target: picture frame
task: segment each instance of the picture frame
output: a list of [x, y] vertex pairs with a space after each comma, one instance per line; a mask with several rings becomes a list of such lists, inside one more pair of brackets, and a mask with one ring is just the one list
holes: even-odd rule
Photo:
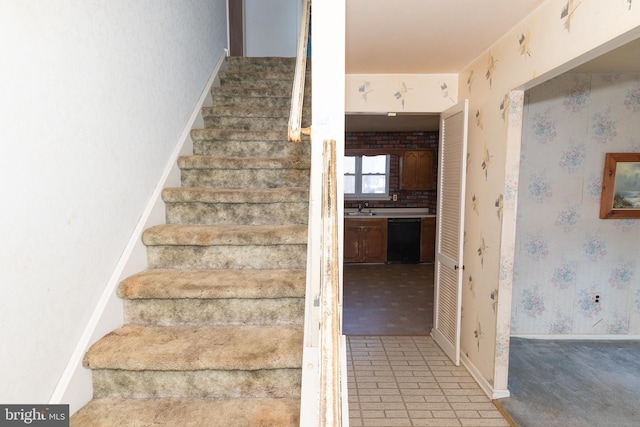
[[600, 219], [635, 219], [640, 218], [640, 153], [606, 153], [602, 186], [600, 213]]

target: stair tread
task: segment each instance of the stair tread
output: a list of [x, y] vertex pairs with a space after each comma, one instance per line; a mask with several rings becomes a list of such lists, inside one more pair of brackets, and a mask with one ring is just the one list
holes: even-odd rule
[[242, 427], [251, 426], [274, 427], [298, 427], [299, 421], [300, 399], [280, 398], [227, 399], [220, 400], [188, 398], [140, 399], [102, 398], [95, 399], [71, 417], [71, 425], [75, 427], [108, 427], [119, 426], [140, 427], [154, 426], [161, 427], [201, 427], [205, 425], [209, 427]]
[[267, 157], [259, 158], [254, 157], [249, 159], [242, 157], [220, 157], [196, 155], [190, 156], [181, 156], [178, 160], [178, 164], [181, 169], [240, 169], [244, 170], [251, 169], [310, 169], [310, 158], [291, 157], [271, 158]]
[[219, 245], [234, 246], [244, 245], [297, 244], [307, 244], [307, 226], [297, 224], [275, 225], [202, 225], [174, 224], [167, 224], [153, 227], [144, 231], [142, 238], [144, 244], [148, 246], [161, 245], [176, 245], [199, 246]]
[[149, 299], [196, 298], [200, 299], [225, 298], [303, 298], [305, 293], [305, 270], [186, 270], [164, 269], [150, 269], [129, 277], [118, 286], [118, 296], [127, 299]]
[[222, 189], [202, 187], [173, 187], [164, 189], [162, 193], [163, 201], [170, 203], [183, 202], [226, 203], [275, 203], [305, 201], [308, 199], [308, 188], [300, 187], [269, 188], [261, 189]]
[[125, 325], [102, 338], [91, 347], [84, 358], [83, 365], [91, 369], [142, 370], [148, 371], [243, 370], [296, 369], [301, 367], [302, 355], [303, 327], [299, 326], [155, 326]]
[[227, 117], [250, 118], [288, 118], [290, 113], [290, 108], [247, 108], [237, 107], [215, 106], [213, 107], [206, 107], [202, 108], [202, 113], [204, 117]]
[[231, 140], [252, 142], [250, 141], [287, 141], [287, 130], [265, 130], [261, 131], [251, 130], [234, 130], [215, 128], [203, 128], [201, 129], [195, 129], [191, 130], [191, 136], [195, 141], [202, 140], [213, 140], [211, 139], [226, 141]]

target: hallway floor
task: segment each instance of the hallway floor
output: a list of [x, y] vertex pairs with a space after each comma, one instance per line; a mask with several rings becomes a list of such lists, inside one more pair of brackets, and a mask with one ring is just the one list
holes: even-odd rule
[[344, 332], [347, 337], [347, 351], [350, 425], [354, 427], [407, 426], [468, 426], [501, 427], [510, 425], [463, 366], [455, 366], [430, 337], [433, 315], [433, 264], [347, 264], [344, 268]]

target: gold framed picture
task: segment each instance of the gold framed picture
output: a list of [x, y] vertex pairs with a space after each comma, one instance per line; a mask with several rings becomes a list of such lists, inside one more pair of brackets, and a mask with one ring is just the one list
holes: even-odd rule
[[640, 218], [640, 153], [607, 153], [605, 159], [604, 173], [603, 177], [600, 213], [600, 219], [627, 219]]

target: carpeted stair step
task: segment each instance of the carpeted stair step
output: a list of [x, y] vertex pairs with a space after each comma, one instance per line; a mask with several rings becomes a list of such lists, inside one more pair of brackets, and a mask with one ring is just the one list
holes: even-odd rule
[[159, 269], [146, 271], [127, 278], [118, 286], [118, 297], [125, 299], [125, 322], [129, 324], [164, 325], [288, 325], [302, 324], [304, 313], [304, 300], [305, 278], [304, 270], [181, 270]]
[[181, 180], [184, 187], [235, 188], [260, 188], [291, 187], [308, 185], [310, 166], [310, 159], [305, 157], [267, 158], [252, 158], [250, 162], [245, 158], [221, 158], [209, 156], [183, 156], [178, 159], [178, 164], [181, 170]]
[[195, 144], [201, 141], [236, 141], [251, 142], [258, 141], [281, 142], [287, 142], [287, 129], [279, 130], [250, 131], [202, 128], [204, 129], [193, 129], [191, 132], [191, 136]]
[[230, 117], [247, 118], [284, 118], [288, 119], [290, 111], [288, 108], [268, 108], [268, 109], [257, 107], [252, 108], [246, 107], [217, 106], [215, 107], [206, 107], [202, 109], [202, 114], [205, 120], [205, 124], [206, 126], [206, 121], [215, 118]]
[[[242, 108], [254, 108], [256, 109], [265, 108], [286, 109], [288, 112], [291, 108], [291, 95], [285, 96], [266, 96], [262, 93], [263, 96], [249, 96], [241, 94], [228, 94], [229, 90], [226, 91], [220, 87], [216, 87], [212, 91], [211, 95], [213, 100], [212, 107], [204, 107], [207, 108], [219, 108], [223, 107]], [[307, 96], [308, 92], [306, 90], [302, 106], [308, 113], [310, 118], [311, 98]]]
[[158, 399], [133, 399], [103, 398], [93, 400], [71, 419], [71, 427], [90, 425], [94, 427], [112, 427], [116, 426], [139, 427], [248, 427], [299, 427], [300, 399], [280, 398], [237, 399], [223, 400], [174, 398]]
[[83, 365], [93, 370], [94, 398], [115, 397], [145, 398], [152, 397], [226, 398], [253, 397], [263, 398], [272, 397], [292, 398], [299, 397], [302, 353], [303, 328], [298, 326], [152, 326], [126, 325], [107, 335], [93, 345], [84, 357]]
[[280, 97], [272, 96], [265, 96], [264, 91], [254, 94], [259, 96], [251, 96], [248, 94], [241, 94], [237, 93], [225, 94], [225, 88], [216, 87], [212, 92], [212, 98], [213, 100], [212, 107], [205, 107], [202, 113], [211, 108], [218, 108], [225, 107], [242, 108], [250, 104], [253, 108], [270, 109], [283, 109], [290, 110], [291, 99], [290, 90], [288, 91], [289, 95]]
[[162, 194], [166, 212], [166, 223], [172, 224], [243, 225], [294, 224], [306, 224], [308, 220], [308, 188], [302, 187], [263, 189], [219, 189], [196, 187], [166, 188]]
[[150, 269], [131, 276], [124, 280], [118, 287], [118, 296], [129, 299], [158, 298], [206, 298], [232, 299], [243, 298], [296, 298], [304, 296], [305, 288], [305, 269], [284, 270], [280, 269], [252, 270], [186, 270], [164, 269]]
[[147, 248], [148, 264], [149, 268], [212, 269], [297, 269], [304, 268], [306, 261], [307, 225], [233, 226], [196, 225], [160, 225], [144, 231], [142, 239]]
[[[215, 103], [216, 96], [231, 96], [245, 98], [240, 100], [237, 106], [245, 105], [245, 102], [250, 101], [250, 98], [280, 98], [287, 99], [290, 106], [291, 94], [291, 88], [248, 88], [232, 86], [220, 86], [212, 88], [212, 96]], [[305, 98], [307, 93], [305, 90]]]
[[284, 116], [278, 117], [241, 117], [235, 116], [231, 117], [221, 116], [204, 116], [205, 127], [212, 128], [219, 128], [243, 130], [269, 130], [286, 129], [288, 125], [288, 117]]
[[194, 142], [193, 150], [195, 155], [218, 157], [248, 157], [263, 156], [268, 152], [271, 158], [293, 157], [304, 158], [309, 156], [310, 150], [309, 137], [303, 135], [303, 143], [293, 143], [286, 141], [269, 141], [267, 140], [259, 141], [201, 139]]
[[235, 69], [241, 71], [245, 71], [262, 70], [266, 68], [273, 70], [289, 71], [293, 72], [295, 69], [295, 65], [296, 59], [292, 57], [262, 57], [258, 58], [250, 57], [244, 57], [230, 56], [225, 59], [225, 70]]
[[291, 91], [293, 76], [293, 70], [284, 72], [280, 71], [265, 70], [250, 72], [238, 72], [233, 69], [228, 71], [223, 71], [219, 74], [221, 87], [228, 86], [248, 88], [249, 89], [282, 88]]
[[[273, 123], [277, 123], [284, 119], [288, 122], [290, 111], [288, 108], [264, 108], [253, 105], [255, 101], [264, 98], [253, 98], [247, 99], [246, 106], [242, 107], [219, 106], [217, 107], [206, 107], [201, 110], [206, 128], [220, 128], [221, 124], [225, 120], [235, 119], [237, 120], [241, 119], [245, 122], [249, 120], [268, 121], [264, 119], [274, 119]], [[303, 108], [303, 117], [310, 117], [310, 107]]]

